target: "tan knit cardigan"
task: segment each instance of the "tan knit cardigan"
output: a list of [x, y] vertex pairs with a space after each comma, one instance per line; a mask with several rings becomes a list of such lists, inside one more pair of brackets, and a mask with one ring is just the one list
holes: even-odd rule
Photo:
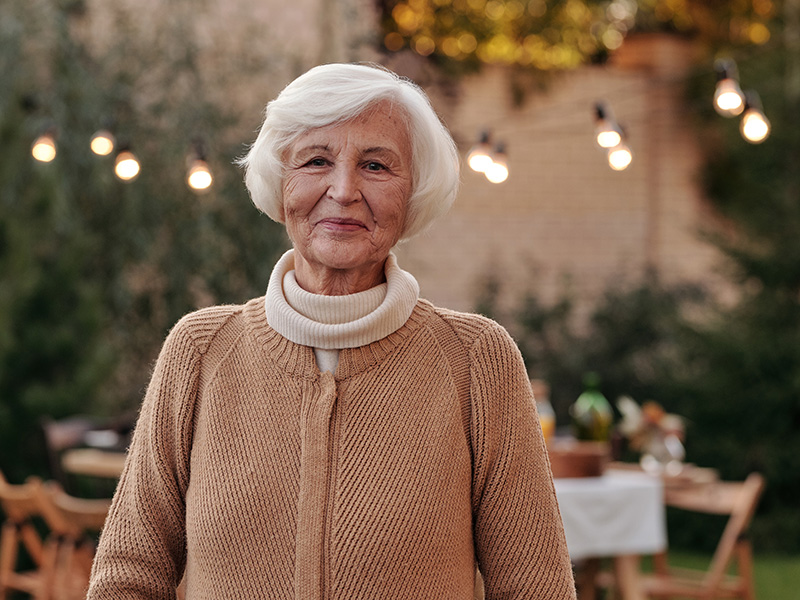
[[546, 454], [525, 369], [515, 344], [502, 327], [483, 317], [442, 310], [421, 299], [406, 324], [393, 334], [367, 346], [342, 350], [336, 373], [319, 373], [311, 348], [287, 341], [267, 324], [262, 297], [240, 306], [213, 307], [185, 316], [167, 337], [147, 392], [126, 465], [99, 545], [88, 596], [90, 600], [174, 598], [176, 585], [185, 576], [187, 599], [283, 599], [287, 600], [372, 599], [472, 599], [476, 559], [485, 580], [487, 598], [575, 599], [572, 573]]

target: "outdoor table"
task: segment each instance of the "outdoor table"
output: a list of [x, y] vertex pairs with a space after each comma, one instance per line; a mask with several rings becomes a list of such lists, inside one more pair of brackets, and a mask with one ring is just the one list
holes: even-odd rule
[[117, 478], [121, 475], [124, 465], [126, 456], [125, 452], [110, 451], [88, 448], [81, 448], [67, 451], [62, 455], [62, 465], [65, 471], [75, 474], [112, 479]]
[[556, 492], [564, 525], [568, 549], [573, 561], [612, 557], [618, 587], [623, 600], [638, 600], [644, 597], [639, 580], [639, 556], [664, 551], [667, 543], [663, 485], [662, 479], [642, 473], [608, 470], [601, 477], [560, 478], [554, 479]]

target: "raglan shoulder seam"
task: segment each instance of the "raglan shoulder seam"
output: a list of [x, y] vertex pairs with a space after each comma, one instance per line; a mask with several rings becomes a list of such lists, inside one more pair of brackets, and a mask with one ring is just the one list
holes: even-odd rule
[[204, 355], [208, 350], [217, 335], [231, 319], [242, 313], [245, 305], [220, 305], [203, 308], [187, 314], [180, 319], [173, 328], [169, 335], [182, 335], [190, 340], [199, 355]]
[[511, 339], [510, 335], [504, 327], [495, 321], [483, 315], [456, 311], [438, 307], [433, 307], [434, 312], [452, 327], [455, 333], [468, 352], [470, 352], [488, 336], [494, 334]]

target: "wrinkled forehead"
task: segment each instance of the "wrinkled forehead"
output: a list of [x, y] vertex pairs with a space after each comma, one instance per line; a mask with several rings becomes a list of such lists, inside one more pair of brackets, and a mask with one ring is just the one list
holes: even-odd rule
[[354, 117], [318, 127], [308, 128], [298, 133], [283, 153], [283, 158], [286, 159], [296, 152], [309, 146], [336, 146], [347, 143], [356, 144], [363, 148], [382, 148], [395, 152], [400, 158], [412, 163], [412, 140], [410, 131], [408, 114], [402, 107], [388, 100], [384, 100], [373, 104]]

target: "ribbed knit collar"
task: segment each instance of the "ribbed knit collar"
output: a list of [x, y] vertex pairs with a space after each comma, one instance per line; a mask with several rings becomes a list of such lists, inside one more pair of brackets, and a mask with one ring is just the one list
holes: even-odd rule
[[289, 250], [277, 261], [270, 278], [265, 300], [265, 312], [270, 326], [290, 341], [315, 348], [330, 349], [357, 348], [379, 340], [400, 329], [410, 316], [418, 300], [419, 288], [417, 281], [411, 274], [399, 268], [395, 255], [390, 253], [385, 266], [386, 283], [360, 293], [343, 296], [328, 296], [310, 293], [301, 289], [292, 275], [294, 267], [294, 250]]

